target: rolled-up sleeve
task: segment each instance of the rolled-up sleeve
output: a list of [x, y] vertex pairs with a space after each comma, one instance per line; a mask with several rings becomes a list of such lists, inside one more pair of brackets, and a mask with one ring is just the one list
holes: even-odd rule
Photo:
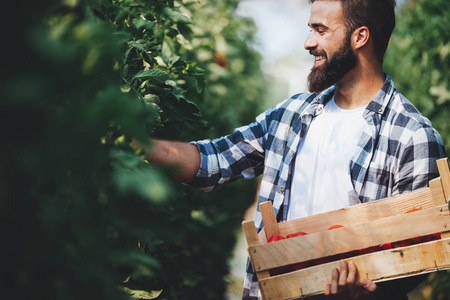
[[221, 187], [223, 184], [231, 182], [241, 178], [250, 179], [262, 174], [264, 168], [265, 146], [268, 119], [271, 111], [270, 110], [259, 115], [254, 123], [236, 129], [229, 135], [213, 140], [204, 140], [193, 142], [198, 148], [201, 156], [201, 161], [200, 168], [194, 180], [188, 184], [206, 191]]

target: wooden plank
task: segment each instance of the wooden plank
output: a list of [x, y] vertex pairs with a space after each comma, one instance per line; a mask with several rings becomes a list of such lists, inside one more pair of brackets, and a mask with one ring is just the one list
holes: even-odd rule
[[421, 210], [412, 213], [393, 216], [368, 222], [354, 224], [346, 227], [283, 240], [268, 244], [249, 247], [249, 253], [251, 257], [254, 268], [258, 270], [266, 270], [282, 266], [347, 252], [379, 245], [390, 242], [398, 241], [443, 231], [447, 231], [450, 227], [450, 216], [447, 205], [444, 205]]
[[265, 233], [265, 229], [264, 228], [258, 233], [259, 241], [260, 239], [260, 244], [266, 244], [268, 241]]
[[280, 231], [278, 226], [277, 221], [271, 201], [267, 201], [260, 204], [259, 206], [261, 213], [263, 221], [266, 237], [268, 239], [272, 236], [276, 234], [280, 234]]
[[350, 225], [353, 223], [365, 222], [384, 217], [392, 216], [397, 214], [401, 214], [415, 207], [428, 208], [434, 206], [432, 194], [430, 188], [424, 188], [418, 190], [391, 197], [378, 200], [345, 208], [294, 220], [287, 222], [279, 223], [279, 230], [282, 235], [303, 231], [309, 234], [326, 230], [332, 225], [338, 224], [345, 226]]
[[446, 204], [444, 192], [442, 185], [442, 183], [440, 177], [439, 177], [429, 181], [429, 184], [432, 196], [432, 199], [435, 206]]
[[[255, 221], [243, 221], [242, 223], [243, 231], [247, 241], [247, 243], [249, 247], [256, 246], [260, 244], [260, 242], [256, 229], [254, 222]], [[269, 277], [270, 276], [269, 271], [261, 271], [255, 270], [258, 278], [258, 280]], [[255, 267], [254, 261], [253, 263], [252, 258], [250, 254], [250, 259], [253, 267], [254, 265]]]
[[446, 201], [448, 201], [450, 197], [450, 172], [448, 163], [447, 158], [443, 158], [436, 161], [438, 168], [440, 176], [444, 191]]
[[[445, 199], [444, 200], [446, 204], [449, 200], [450, 196], [450, 173], [449, 169], [448, 160], [449, 159], [445, 158], [436, 161], [438, 168], [441, 180], [441, 183], [444, 191], [444, 195]], [[443, 238], [447, 238], [450, 237], [450, 233], [448, 231], [447, 233], [443, 233], [441, 234]]]
[[[360, 281], [364, 278], [377, 282], [385, 281], [397, 278], [406, 277], [433, 272], [440, 270], [450, 269], [450, 239], [445, 239], [403, 248], [400, 250], [388, 250], [355, 257], [351, 260], [356, 264]], [[339, 268], [339, 262], [334, 262], [306, 269], [272, 277], [267, 279], [261, 280], [261, 292], [270, 300], [288, 299], [300, 297], [304, 297], [321, 294], [325, 285], [330, 282], [333, 268]]]

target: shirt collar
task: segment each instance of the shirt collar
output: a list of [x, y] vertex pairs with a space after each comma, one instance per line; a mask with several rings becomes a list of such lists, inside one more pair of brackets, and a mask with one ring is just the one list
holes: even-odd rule
[[394, 92], [394, 84], [392, 80], [390, 79], [389, 75], [385, 74], [386, 78], [384, 83], [382, 87], [372, 101], [368, 104], [367, 109], [368, 110], [372, 111], [379, 114], [383, 114], [391, 99]]
[[[384, 83], [382, 87], [377, 94], [367, 106], [366, 109], [379, 114], [383, 114], [391, 99], [394, 91], [394, 84], [388, 74], [385, 74], [386, 78]], [[334, 85], [321, 92], [314, 98], [313, 103], [325, 105], [331, 99], [334, 94], [335, 89], [336, 85]]]
[[318, 104], [320, 104], [324, 105], [330, 100], [331, 100], [334, 94], [335, 89], [336, 85], [334, 85], [330, 87], [319, 93], [314, 99], [314, 101]]

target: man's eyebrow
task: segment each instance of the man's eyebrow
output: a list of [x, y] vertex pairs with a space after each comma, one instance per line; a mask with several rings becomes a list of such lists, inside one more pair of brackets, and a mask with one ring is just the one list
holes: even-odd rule
[[328, 26], [324, 25], [326, 24], [320, 23], [311, 23], [313, 24], [308, 23], [308, 26], [311, 28], [318, 29], [316, 28], [328, 29]]

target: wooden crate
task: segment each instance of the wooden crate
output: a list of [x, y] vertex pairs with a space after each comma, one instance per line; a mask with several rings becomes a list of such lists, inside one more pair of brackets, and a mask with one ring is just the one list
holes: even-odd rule
[[[400, 195], [278, 224], [270, 201], [260, 204], [264, 227], [258, 235], [253, 219], [242, 223], [248, 246], [248, 251], [253, 268], [258, 278], [258, 284], [264, 300], [292, 299], [321, 294], [326, 284], [330, 282], [333, 268], [339, 267], [339, 255], [353, 255], [350, 259], [357, 265], [359, 279], [365, 278], [378, 282], [433, 272], [450, 268], [450, 216], [447, 203], [450, 195], [450, 175], [447, 158], [437, 161], [440, 177], [429, 182], [429, 187]], [[440, 232], [441, 239], [423, 243], [360, 255], [358, 250], [381, 245], [390, 242], [394, 242]], [[332, 257], [333, 261], [294, 271], [284, 270], [286, 273], [271, 276], [275, 270], [291, 265], [314, 261], [325, 257]], [[308, 232], [308, 235], [267, 243], [268, 238], [275, 234], [285, 235], [300, 231]], [[342, 228], [327, 230], [331, 225], [342, 224]], [[412, 213], [404, 213], [413, 208], [422, 208]]]

